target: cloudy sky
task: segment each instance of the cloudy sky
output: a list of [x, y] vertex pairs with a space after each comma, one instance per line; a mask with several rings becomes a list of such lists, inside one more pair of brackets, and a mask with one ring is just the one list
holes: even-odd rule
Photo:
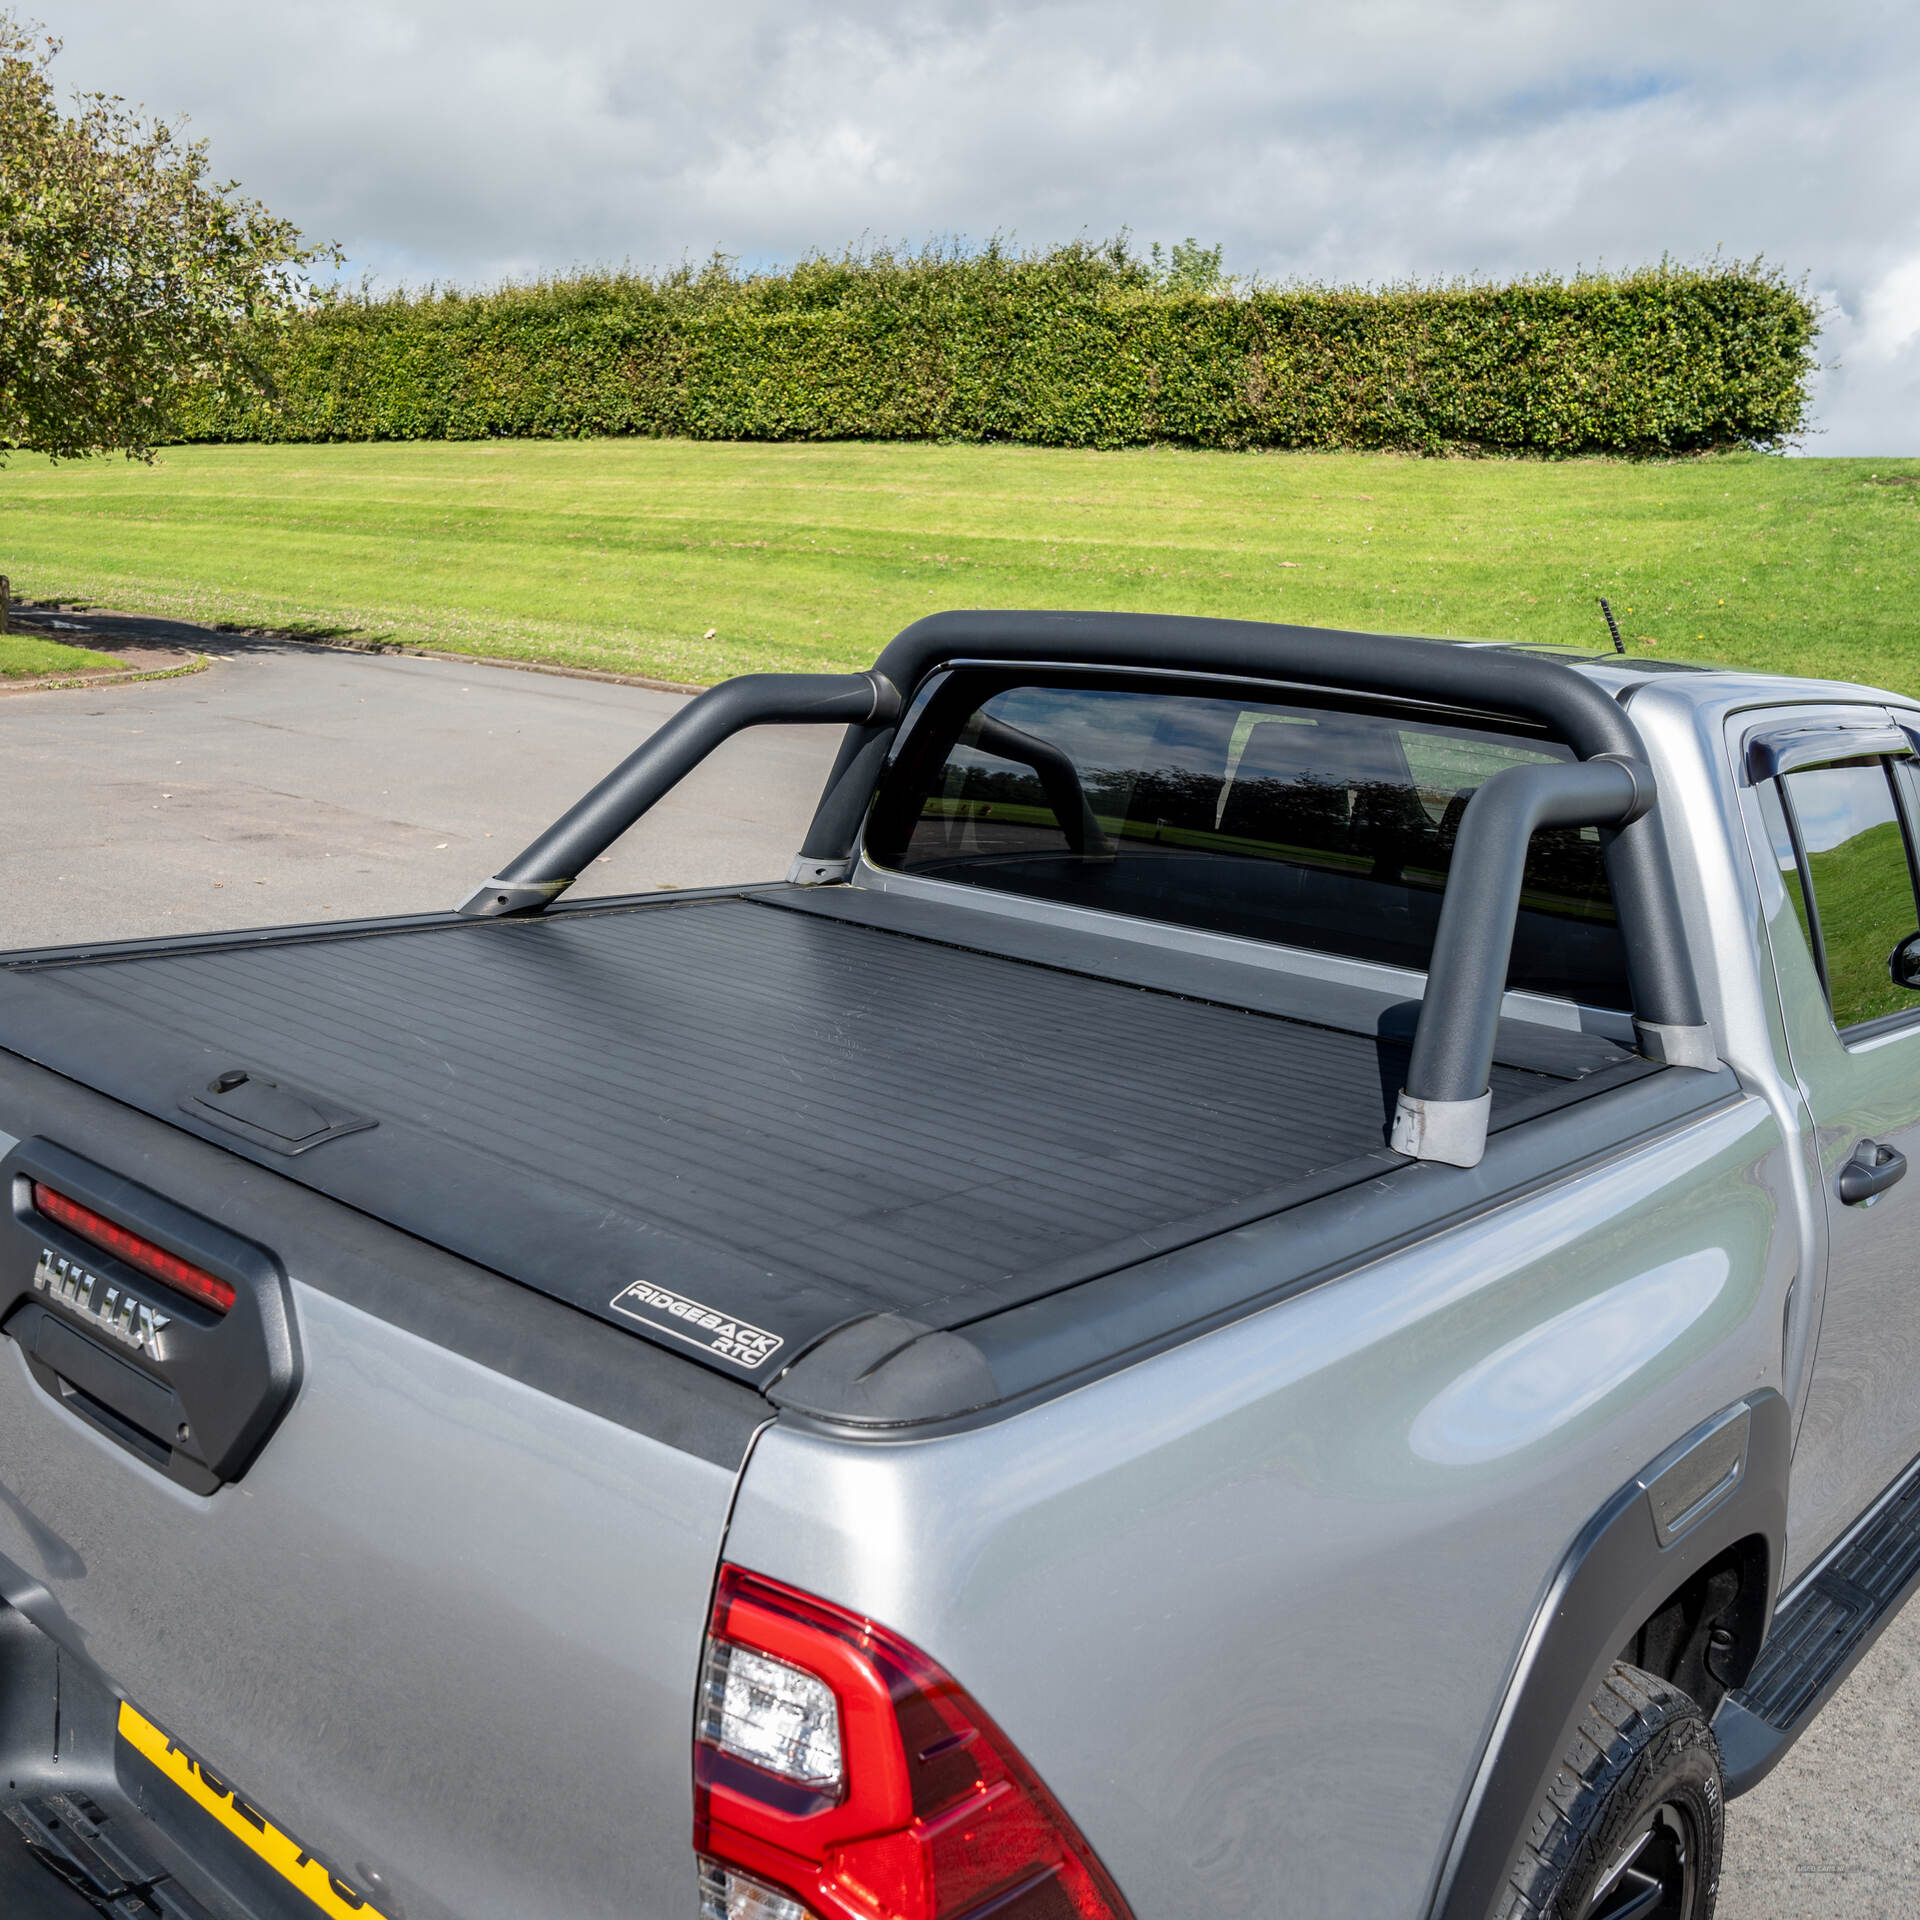
[[1920, 454], [1920, 8], [1908, 0], [1229, 0], [1029, 0], [998, 6], [869, 0], [21, 0], [67, 43], [55, 77], [189, 115], [222, 169], [380, 279], [475, 281], [584, 263], [666, 264], [718, 250], [765, 262], [873, 236], [1010, 233], [1029, 244], [1131, 228], [1140, 239], [1222, 242], [1230, 270], [1354, 281], [1627, 264], [1723, 249], [1803, 272], [1829, 309], [1813, 453]]

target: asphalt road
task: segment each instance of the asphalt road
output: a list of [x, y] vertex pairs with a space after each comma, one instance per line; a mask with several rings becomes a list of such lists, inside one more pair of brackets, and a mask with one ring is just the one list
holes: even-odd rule
[[[90, 619], [91, 625], [220, 649], [211, 669], [182, 679], [60, 692], [0, 694], [0, 949], [433, 910], [453, 906], [678, 709], [681, 696], [545, 674], [214, 636], [156, 621]], [[835, 728], [776, 728], [728, 742], [575, 887], [576, 896], [780, 877], [798, 846], [838, 740]]]
[[[0, 696], [0, 949], [426, 910], [454, 904], [679, 706], [676, 695], [509, 670], [206, 636], [161, 622], [124, 622], [129, 632], [219, 648], [215, 666], [189, 679], [95, 690]], [[1889, 1632], [1777, 1773], [1729, 1809], [1723, 1920], [1910, 1920], [1920, 1913], [1920, 1804], [1911, 1755], [1920, 1730], [1920, 1606]], [[836, 742], [835, 729], [768, 729], [730, 743], [627, 838], [579, 890], [610, 893], [780, 876], [797, 846]]]

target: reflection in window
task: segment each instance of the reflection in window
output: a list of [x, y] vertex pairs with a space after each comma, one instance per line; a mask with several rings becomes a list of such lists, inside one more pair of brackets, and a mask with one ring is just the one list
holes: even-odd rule
[[1836, 1027], [1843, 1029], [1916, 1007], [1915, 994], [1892, 980], [1890, 962], [1894, 948], [1920, 925], [1908, 845], [1885, 761], [1865, 758], [1791, 772], [1783, 777], [1792, 827], [1811, 900], [1811, 916], [1800, 902], [1823, 974]]
[[1761, 814], [1767, 829], [1774, 858], [1779, 869], [1784, 889], [1809, 949], [1819, 966], [1818, 945], [1801, 876], [1799, 856], [1776, 783], [1767, 780], [1756, 789]]
[[[1191, 688], [1009, 683], [994, 674], [960, 672], [933, 698], [882, 792], [866, 835], [870, 859], [932, 877], [1419, 969], [1426, 967], [1460, 821], [1476, 788], [1505, 768], [1571, 759], [1556, 742], [1404, 715], [1270, 702]], [[1627, 1006], [1624, 959], [1596, 831], [1561, 828], [1536, 835], [1528, 862], [1509, 984], [1609, 1007]]]

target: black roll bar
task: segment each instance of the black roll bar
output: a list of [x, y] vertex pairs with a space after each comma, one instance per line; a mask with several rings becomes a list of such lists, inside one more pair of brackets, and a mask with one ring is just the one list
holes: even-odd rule
[[[905, 629], [880, 655], [874, 670], [910, 690], [936, 666], [961, 660], [1181, 668], [1412, 697], [1521, 715], [1548, 727], [1584, 760], [1607, 754], [1645, 760], [1643, 745], [1627, 713], [1600, 687], [1561, 662], [1500, 650], [1386, 635], [1187, 616], [1061, 612], [962, 611], [932, 615]], [[1629, 985], [1638, 1018], [1653, 1027], [1698, 1028], [1703, 1020], [1682, 933], [1677, 895], [1656, 830], [1648, 823], [1610, 833], [1605, 851], [1609, 882], [1628, 940]], [[827, 863], [850, 856], [878, 766], [892, 731], [874, 726], [850, 730], [801, 852], [804, 860]]]
[[902, 709], [898, 687], [875, 672], [840, 675], [747, 675], [723, 682], [696, 697], [514, 859], [460, 903], [457, 912], [472, 917], [495, 917], [541, 911], [575, 882], [590, 864], [724, 740], [755, 724], [840, 724], [891, 729]]
[[1491, 777], [1473, 794], [1460, 818], [1406, 1079], [1396, 1103], [1390, 1144], [1410, 1156], [1472, 1167], [1483, 1155], [1491, 1106], [1490, 1080], [1500, 1012], [1531, 837], [1540, 827], [1622, 827], [1645, 815], [1656, 799], [1652, 770], [1639, 758], [1605, 755], [1583, 762], [1511, 767]]
[[[1701, 1009], [1665, 848], [1649, 815], [1655, 786], [1636, 727], [1603, 688], [1560, 662], [1494, 648], [1258, 622], [1140, 614], [972, 611], [937, 614], [906, 628], [862, 675], [745, 675], [702, 693], [458, 909], [476, 918], [539, 912], [722, 740], [750, 724], [841, 723], [848, 728], [793, 872], [801, 880], [842, 879], [905, 705], [903, 701], [936, 668], [963, 662], [1183, 670], [1400, 696], [1521, 716], [1544, 726], [1581, 756], [1577, 764], [1510, 769], [1485, 782], [1463, 812], [1409, 1071], [1394, 1121], [1394, 1144], [1417, 1157], [1476, 1165], [1484, 1146], [1492, 1053], [1528, 843], [1539, 826], [1598, 825], [1624, 942], [1640, 1050], [1667, 1064], [1713, 1069], [1719, 1064]], [[1089, 849], [1106, 846], [1074, 777], [1072, 799], [1047, 744], [1023, 735], [985, 748], [1035, 767], [1072, 837], [1076, 828]]]

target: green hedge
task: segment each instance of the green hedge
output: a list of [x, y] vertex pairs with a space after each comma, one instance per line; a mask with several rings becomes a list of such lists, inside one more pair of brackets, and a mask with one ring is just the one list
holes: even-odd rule
[[1032, 255], [885, 255], [810, 260], [783, 274], [736, 275], [723, 263], [661, 277], [594, 275], [476, 294], [438, 292], [331, 300], [258, 345], [272, 396], [251, 404], [194, 392], [179, 414], [184, 439], [346, 440], [631, 434], [723, 439], [997, 440], [1093, 448], [1162, 443], [1214, 448], [1331, 447], [1453, 452], [1661, 454], [1783, 442], [1804, 428], [1818, 315], [1802, 290], [1760, 263], [1651, 268], [1621, 275], [1381, 290], [1186, 284], [1117, 244]]

